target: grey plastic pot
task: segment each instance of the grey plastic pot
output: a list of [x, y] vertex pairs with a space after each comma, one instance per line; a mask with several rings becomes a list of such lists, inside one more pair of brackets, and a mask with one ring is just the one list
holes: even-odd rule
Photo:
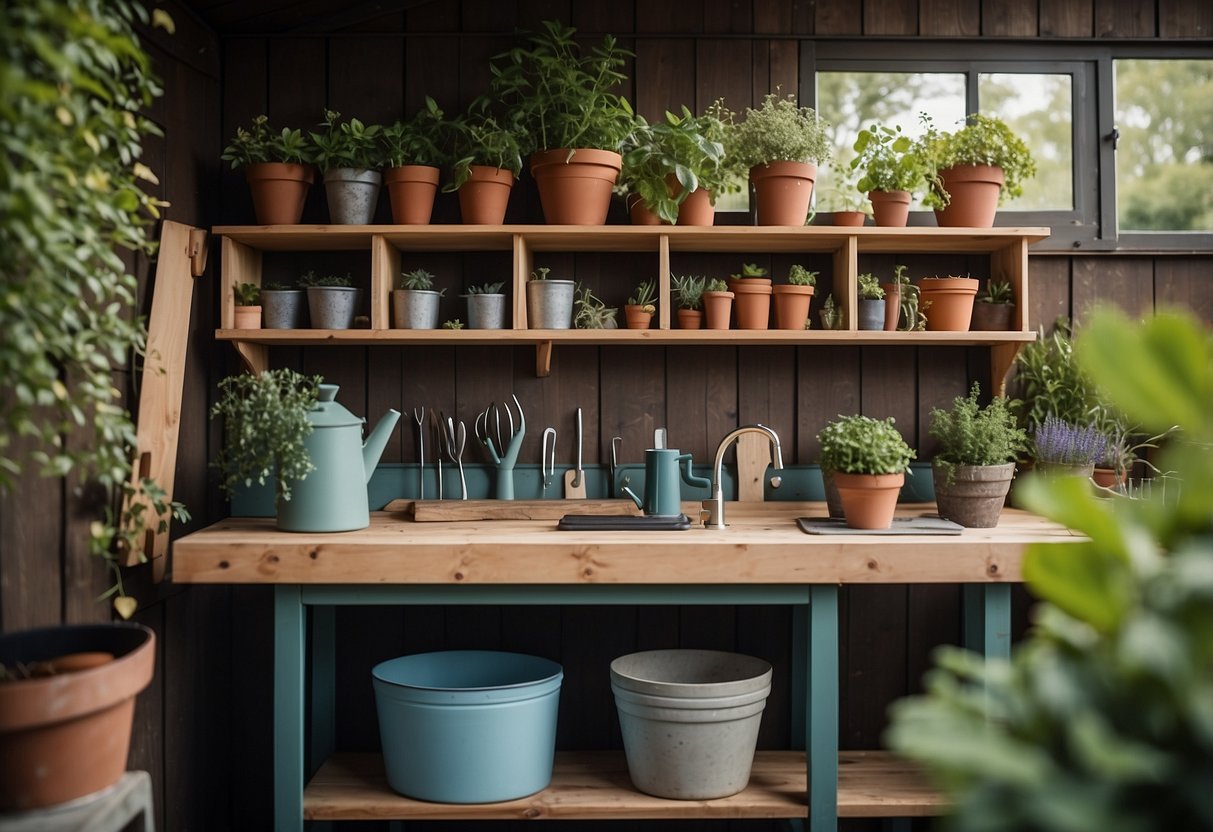
[[268, 329], [297, 329], [303, 327], [305, 303], [305, 293], [302, 289], [284, 290], [267, 290], [263, 289], [261, 293], [262, 317], [262, 327]]
[[1014, 475], [1015, 463], [989, 466], [945, 465], [935, 463], [932, 468], [935, 497], [940, 516], [968, 528], [992, 528], [996, 526]]
[[574, 282], [570, 280], [532, 280], [527, 283], [527, 305], [528, 327], [532, 329], [571, 329], [574, 292]]
[[349, 168], [337, 168], [324, 173], [324, 180], [329, 211], [330, 222], [334, 224], [370, 224], [375, 214], [382, 178], [378, 171]]
[[408, 329], [434, 329], [438, 327], [440, 293], [432, 290], [397, 289], [392, 291], [393, 301], [393, 322], [395, 328]]
[[859, 311], [858, 329], [866, 331], [880, 331], [884, 329], [885, 309], [885, 300], [873, 300], [861, 299], [858, 301]]
[[307, 295], [309, 312], [312, 328], [321, 329], [350, 329], [353, 325], [359, 289], [352, 287], [307, 287]]
[[763, 709], [771, 688], [772, 665], [761, 659], [732, 653], [702, 650], [656, 650], [627, 655], [613, 660], [610, 668], [612, 689], [618, 710], [629, 773], [634, 785], [643, 792], [665, 798], [693, 800], [721, 798], [742, 791], [748, 784]]
[[505, 328], [506, 308], [506, 295], [501, 293], [493, 294], [478, 293], [466, 295], [468, 315], [468, 329], [500, 329]]

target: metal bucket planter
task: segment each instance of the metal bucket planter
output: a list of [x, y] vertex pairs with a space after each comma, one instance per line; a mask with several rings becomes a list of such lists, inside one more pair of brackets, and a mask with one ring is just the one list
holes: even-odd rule
[[858, 329], [868, 331], [883, 331], [885, 322], [885, 299], [876, 300], [860, 299], [858, 303], [859, 307], [859, 318]]
[[656, 650], [627, 655], [613, 660], [610, 669], [612, 690], [617, 705], [630, 778], [639, 790], [659, 797], [693, 800], [721, 798], [741, 791], [748, 785], [762, 712], [771, 687], [772, 666], [762, 659], [731, 653], [703, 650]]
[[433, 329], [438, 328], [440, 292], [431, 290], [407, 289], [398, 289], [392, 291], [393, 303], [394, 327], [404, 329]]
[[397, 792], [416, 799], [457, 804], [497, 802], [521, 798], [545, 789], [551, 781], [559, 694], [563, 673], [559, 664], [543, 658], [513, 653], [482, 651], [447, 651], [406, 656], [386, 661], [373, 668], [372, 675], [388, 784]]
[[268, 290], [263, 289], [261, 295], [263, 327], [267, 329], [297, 329], [303, 327], [305, 300], [305, 293], [302, 289], [284, 290]]
[[506, 327], [506, 295], [501, 293], [480, 293], [466, 295], [469, 329], [501, 329]]
[[336, 168], [325, 173], [324, 180], [331, 224], [369, 224], [373, 221], [378, 199], [382, 177], [378, 171], [349, 168]]
[[348, 329], [352, 327], [357, 303], [358, 289], [351, 287], [307, 287], [307, 294], [309, 311], [312, 327], [318, 329]]
[[527, 283], [527, 305], [528, 327], [532, 329], [571, 329], [574, 291], [574, 282], [570, 280], [552, 280], [532, 280]]

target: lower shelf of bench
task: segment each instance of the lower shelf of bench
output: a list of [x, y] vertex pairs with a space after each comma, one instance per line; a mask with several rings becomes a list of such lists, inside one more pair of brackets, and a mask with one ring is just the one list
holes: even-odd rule
[[[723, 799], [686, 801], [657, 798], [638, 792], [628, 778], [625, 756], [620, 751], [590, 752], [557, 752], [552, 784], [539, 794], [508, 802], [467, 805], [431, 803], [405, 798], [387, 786], [381, 754], [373, 753], [343, 753], [330, 756], [304, 790], [304, 818], [309, 820], [460, 819], [507, 820], [546, 819], [804, 818], [807, 814], [805, 753], [787, 750], [757, 753], [749, 786], [741, 793]], [[947, 805], [914, 766], [883, 751], [843, 751], [839, 760], [838, 816], [843, 817], [910, 817], [942, 814]]]

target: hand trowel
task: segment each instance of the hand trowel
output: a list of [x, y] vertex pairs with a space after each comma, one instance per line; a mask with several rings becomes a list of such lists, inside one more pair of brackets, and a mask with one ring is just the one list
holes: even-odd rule
[[582, 410], [579, 406], [577, 410], [577, 444], [576, 467], [564, 473], [564, 499], [586, 499], [586, 486], [582, 462], [583, 436]]

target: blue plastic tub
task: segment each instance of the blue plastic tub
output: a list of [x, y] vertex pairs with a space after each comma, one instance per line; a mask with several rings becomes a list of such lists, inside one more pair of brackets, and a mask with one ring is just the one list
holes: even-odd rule
[[388, 783], [396, 791], [411, 798], [442, 803], [486, 803], [518, 799], [545, 789], [551, 781], [559, 695], [563, 673], [560, 665], [547, 659], [521, 654], [487, 651], [448, 651], [412, 655], [384, 661], [373, 668], [372, 674]]

